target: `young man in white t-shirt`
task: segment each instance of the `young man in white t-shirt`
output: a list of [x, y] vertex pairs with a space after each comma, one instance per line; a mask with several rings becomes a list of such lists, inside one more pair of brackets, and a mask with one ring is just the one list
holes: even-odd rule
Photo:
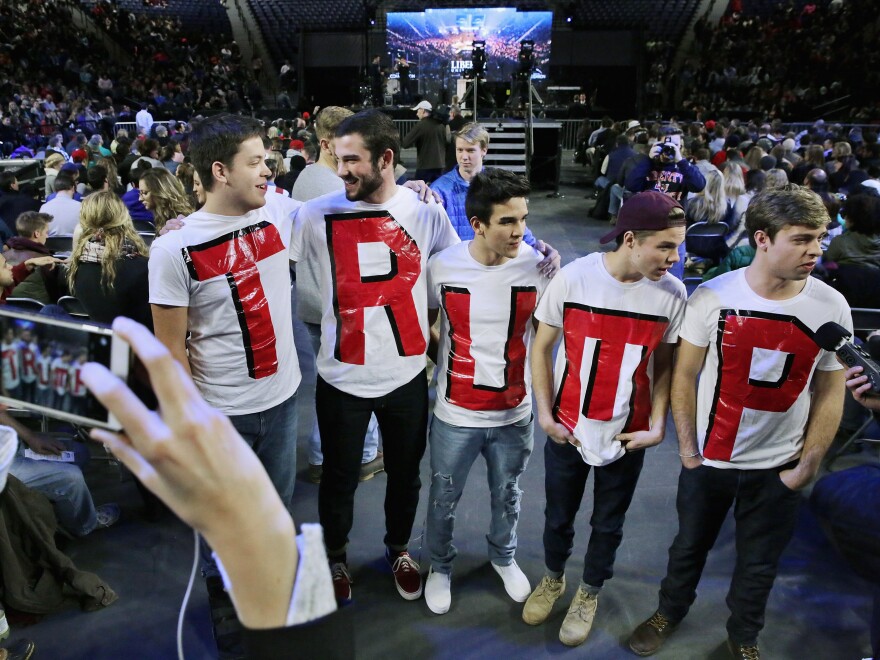
[[400, 148], [399, 134], [390, 118], [378, 111], [363, 111], [344, 120], [337, 129], [334, 146], [345, 190], [307, 202], [299, 211], [291, 255], [292, 260], [316, 259], [320, 266], [319, 277], [322, 312], [316, 403], [324, 461], [319, 493], [319, 511], [338, 600], [351, 598], [351, 576], [347, 567], [346, 545], [353, 520], [354, 494], [358, 484], [365, 432], [371, 414], [375, 413], [382, 434], [387, 482], [385, 501], [386, 527], [386, 555], [393, 571], [398, 592], [409, 601], [420, 597], [422, 588], [418, 567], [407, 552], [420, 489], [419, 465], [425, 449], [428, 407], [425, 354], [428, 334], [426, 269], [428, 257], [459, 241], [441, 205], [420, 203], [417, 193], [394, 184], [394, 159]]
[[[615, 555], [622, 539], [623, 524], [643, 465], [645, 449], [663, 441], [668, 410], [672, 359], [686, 302], [685, 286], [668, 272], [679, 260], [678, 248], [685, 238], [684, 210], [672, 197], [653, 191], [636, 194], [621, 207], [616, 227], [599, 242], [617, 241], [614, 252], [592, 253], [564, 267], [551, 283], [536, 312], [539, 325], [532, 353], [532, 376], [539, 422], [549, 438], [544, 447], [546, 505], [543, 537], [546, 573], [525, 604], [522, 620], [531, 625], [542, 624], [565, 589], [564, 568], [573, 546], [575, 520], [590, 471], [594, 473], [592, 528], [579, 586], [560, 629], [559, 640], [570, 647], [584, 643], [591, 630], [602, 586], [612, 577]], [[553, 349], [561, 336], [563, 341], [553, 370]]]
[[466, 206], [474, 231], [474, 239], [454, 245], [431, 258], [428, 265], [428, 304], [430, 326], [441, 313], [439, 336], [433, 329], [430, 354], [438, 366], [437, 395], [429, 437], [432, 474], [427, 529], [431, 566], [425, 586], [425, 601], [431, 611], [441, 615], [450, 609], [452, 564], [457, 552], [453, 542], [455, 512], [472, 465], [481, 453], [486, 460], [492, 512], [487, 551], [493, 568], [502, 578], [507, 594], [517, 602], [525, 601], [531, 590], [528, 580], [514, 559], [521, 494], [517, 481], [526, 467], [533, 445], [531, 386], [526, 360], [534, 332], [532, 316], [548, 281], [535, 267], [544, 257], [524, 242], [530, 185], [526, 179], [506, 170], [488, 170], [474, 176], [467, 194]]
[[648, 656], [657, 651], [686, 615], [695, 598], [703, 566], [731, 506], [735, 509], [737, 558], [727, 602], [731, 615], [727, 623], [728, 649], [736, 659], [760, 658], [757, 640], [780, 557], [793, 532], [801, 491], [813, 478], [840, 422], [845, 389], [843, 372], [833, 353], [822, 350], [813, 340], [816, 329], [830, 321], [852, 330], [852, 317], [843, 296], [810, 275], [820, 257], [829, 217], [819, 196], [805, 188], [761, 192], [750, 202], [745, 221], [756, 257], [749, 267], [728, 273], [702, 284], [690, 299], [684, 319], [672, 387], [672, 405], [682, 462], [677, 499], [679, 530], [670, 548], [667, 573], [661, 584], [658, 610], [633, 632], [628, 645], [637, 655]]
[[[205, 400], [226, 414], [260, 459], [286, 507], [291, 508], [295, 482], [297, 433], [296, 394], [301, 378], [293, 336], [288, 252], [292, 233], [292, 214], [301, 203], [277, 194], [266, 195], [267, 168], [260, 122], [240, 116], [218, 115], [199, 122], [191, 133], [189, 153], [207, 197], [203, 208], [186, 218], [183, 228], [158, 237], [151, 246], [149, 269], [150, 297], [156, 336], [192, 376]], [[203, 567], [213, 608], [228, 606], [217, 567], [203, 544]], [[237, 641], [217, 639], [219, 646], [235, 646]]]

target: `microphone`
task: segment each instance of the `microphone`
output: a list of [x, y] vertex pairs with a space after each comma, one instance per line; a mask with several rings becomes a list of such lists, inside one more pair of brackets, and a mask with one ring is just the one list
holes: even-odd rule
[[841, 362], [848, 368], [859, 366], [863, 368], [862, 375], [867, 376], [873, 392], [880, 393], [880, 366], [860, 347], [847, 340], [852, 336], [847, 329], [834, 322], [827, 322], [818, 328], [814, 335], [814, 340], [822, 349], [835, 352]]

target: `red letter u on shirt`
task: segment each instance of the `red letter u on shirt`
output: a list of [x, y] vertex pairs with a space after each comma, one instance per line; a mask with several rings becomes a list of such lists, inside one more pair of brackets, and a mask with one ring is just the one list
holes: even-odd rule
[[[424, 354], [427, 345], [412, 295], [412, 291], [421, 272], [421, 253], [414, 239], [386, 212], [363, 212], [328, 214], [325, 219], [333, 282], [333, 302], [337, 325], [334, 357], [341, 362], [360, 365], [365, 364], [365, 337], [364, 310], [371, 307], [384, 307], [399, 356], [412, 356]], [[385, 274], [363, 275], [360, 260], [359, 244], [382, 243], [388, 248], [389, 269]]]
[[476, 362], [471, 352], [472, 339], [471, 326], [471, 295], [469, 289], [442, 286], [443, 306], [450, 324], [450, 346], [447, 368], [447, 384], [445, 396], [450, 403], [471, 410], [509, 410], [519, 405], [525, 396], [525, 365], [526, 349], [524, 338], [528, 323], [536, 306], [537, 290], [535, 286], [511, 287], [510, 296], [510, 311], [505, 345], [496, 347], [504, 352], [505, 369], [503, 387], [474, 384]]

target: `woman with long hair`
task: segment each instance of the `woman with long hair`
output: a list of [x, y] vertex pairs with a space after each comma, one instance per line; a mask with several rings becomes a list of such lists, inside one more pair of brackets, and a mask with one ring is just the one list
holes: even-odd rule
[[80, 226], [82, 231], [70, 257], [68, 268], [68, 284], [72, 294], [80, 300], [93, 320], [108, 324], [122, 314], [152, 328], [152, 318], [149, 304], [148, 269], [148, 248], [134, 228], [128, 209], [116, 195], [108, 191], [98, 191], [84, 198], [80, 211]]
[[746, 194], [746, 186], [741, 167], [732, 162], [724, 162], [721, 168], [724, 184], [724, 189], [727, 199], [728, 206], [732, 208], [732, 220], [736, 226], [732, 227], [733, 231], [727, 241], [728, 245], [732, 247], [738, 242], [745, 231], [745, 212], [752, 197]]
[[157, 233], [163, 228], [167, 221], [180, 215], [189, 216], [194, 210], [190, 201], [186, 196], [183, 186], [179, 180], [167, 170], [163, 168], [152, 168], [144, 173], [141, 178], [139, 184], [140, 197], [145, 207], [152, 212]]
[[[720, 229], [709, 236], [696, 235], [692, 233], [687, 235], [686, 246], [692, 257], [690, 266], [695, 268], [700, 258], [713, 260], [717, 262], [725, 257], [731, 245], [735, 243], [738, 237], [738, 223], [734, 217], [734, 206], [728, 203], [722, 173], [716, 170], [710, 170], [705, 173], [706, 186], [689, 200], [686, 209], [686, 221], [689, 229], [698, 223], [717, 224], [724, 228], [722, 233]], [[740, 169], [734, 163], [732, 169]]]
[[761, 166], [761, 159], [768, 154], [760, 146], [754, 145], [746, 153], [744, 160], [750, 170], [762, 169]]
[[100, 158], [97, 165], [105, 167], [107, 174], [107, 180], [110, 185], [110, 190], [119, 194], [124, 193], [118, 173], [118, 167], [114, 158], [110, 157]]
[[725, 190], [725, 183], [722, 174], [716, 170], [710, 170], [705, 173], [706, 186], [701, 191], [688, 200], [686, 214], [688, 225], [698, 222], [707, 222], [712, 223], [725, 221], [728, 215], [728, 200]]

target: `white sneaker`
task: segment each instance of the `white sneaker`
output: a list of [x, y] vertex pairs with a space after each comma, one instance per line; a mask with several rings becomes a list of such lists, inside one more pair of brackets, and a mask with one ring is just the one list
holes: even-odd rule
[[506, 592], [515, 602], [522, 602], [526, 601], [531, 593], [531, 588], [528, 579], [514, 560], [507, 566], [502, 566], [498, 565], [493, 562], [491, 564], [496, 573], [500, 575], [503, 581]]
[[427, 577], [424, 589], [424, 595], [427, 606], [434, 613], [439, 615], [444, 614], [449, 610], [451, 603], [451, 576], [448, 574], [434, 572], [432, 567]]

